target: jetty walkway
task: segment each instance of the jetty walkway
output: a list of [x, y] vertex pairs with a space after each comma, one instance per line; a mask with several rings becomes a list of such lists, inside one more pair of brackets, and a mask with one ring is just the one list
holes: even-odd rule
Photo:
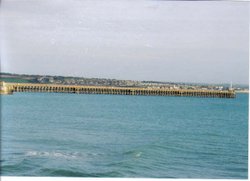
[[201, 97], [225, 98], [235, 98], [236, 95], [234, 90], [226, 90], [222, 91], [214, 90], [201, 90], [179, 89], [155, 88], [128, 87], [122, 87], [100, 86], [95, 86], [73, 85], [47, 84], [23, 83], [12, 83], [0, 82], [0, 94], [11, 94], [14, 92], [43, 92], [66, 93], [89, 94], [102, 94], [125, 95], [134, 95], [157, 96], [178, 96]]

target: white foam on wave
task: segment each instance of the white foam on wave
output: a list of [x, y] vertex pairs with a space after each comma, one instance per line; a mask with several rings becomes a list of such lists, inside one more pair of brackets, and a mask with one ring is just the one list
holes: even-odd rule
[[74, 159], [79, 157], [80, 155], [81, 157], [81, 154], [77, 152], [69, 153], [60, 152], [56, 151], [49, 152], [45, 151], [29, 151], [24, 155], [31, 157], [52, 157], [59, 158]]
[[141, 156], [142, 154], [142, 152], [139, 152], [135, 154], [135, 158], [136, 156], [137, 158]]
[[53, 151], [50, 152], [46, 151], [36, 151], [32, 150], [34, 151], [27, 151], [25, 155], [29, 157], [47, 157], [62, 158], [73, 159], [77, 158], [90, 157], [90, 158], [92, 157], [96, 157], [103, 156], [103, 154], [101, 153], [87, 153], [83, 154], [85, 153], [75, 152], [69, 152]]

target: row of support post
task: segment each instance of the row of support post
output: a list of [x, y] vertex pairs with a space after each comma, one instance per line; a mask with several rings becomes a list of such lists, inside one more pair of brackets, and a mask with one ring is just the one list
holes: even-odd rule
[[14, 92], [42, 92], [69, 93], [90, 94], [104, 94], [125, 95], [136, 95], [157, 96], [180, 96], [207, 97], [229, 98], [235, 98], [235, 94], [234, 91], [225, 91], [193, 90], [177, 90], [161, 89], [157, 89], [135, 88], [130, 88], [108, 87], [99, 87], [77, 86], [67, 86], [59, 85], [61, 86], [49, 85], [26, 85], [28, 84], [23, 85], [17, 84], [19, 85], [13, 85], [12, 88]]

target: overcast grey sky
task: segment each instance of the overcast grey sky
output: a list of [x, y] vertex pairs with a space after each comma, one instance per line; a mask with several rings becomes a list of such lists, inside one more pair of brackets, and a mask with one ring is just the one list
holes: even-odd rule
[[36, 74], [63, 75], [140, 80], [175, 81], [182, 82], [230, 83], [248, 83], [249, 46], [249, 2], [203, 1], [189, 1], [125, 0], [2, 0], [0, 12], [1, 66], [1, 72]]

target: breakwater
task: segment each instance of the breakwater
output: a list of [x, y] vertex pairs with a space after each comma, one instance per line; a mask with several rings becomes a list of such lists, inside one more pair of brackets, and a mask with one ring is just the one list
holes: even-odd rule
[[155, 88], [151, 88], [129, 87], [125, 87], [93, 86], [71, 85], [48, 84], [44, 84], [22, 83], [11, 83], [1, 82], [0, 87], [1, 85], [1, 94], [10, 94], [14, 92], [43, 92], [66, 93], [89, 94], [102, 94], [125, 95], [134, 95], [157, 96], [181, 96], [200, 97], [204, 97], [227, 98], [235, 98], [235, 92], [232, 90], [216, 91], [218, 90], [203, 90], [177, 89]]

